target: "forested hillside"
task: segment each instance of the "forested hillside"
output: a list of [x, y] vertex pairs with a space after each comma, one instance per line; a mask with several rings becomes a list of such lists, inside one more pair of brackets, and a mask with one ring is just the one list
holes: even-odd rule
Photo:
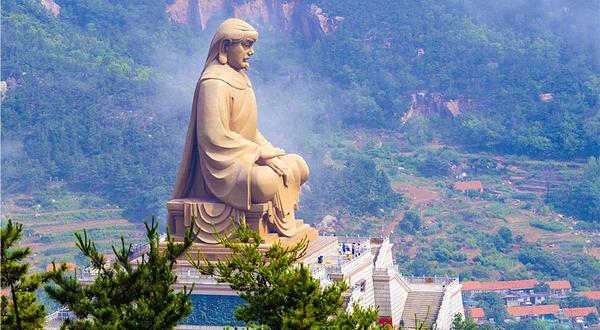
[[[438, 130], [453, 141], [504, 152], [525, 154], [535, 157], [568, 157], [597, 155], [599, 151], [600, 117], [598, 112], [599, 86], [599, 55], [598, 22], [599, 4], [593, 1], [569, 0], [512, 1], [508, 2], [456, 0], [440, 1], [323, 1], [324, 11], [347, 18], [336, 34], [328, 35], [310, 48], [315, 71], [346, 88], [355, 88], [365, 92], [362, 99], [348, 98], [348, 102], [359, 105], [348, 111], [348, 104], [342, 104], [336, 110], [342, 113], [347, 124], [392, 127], [408, 108], [410, 100], [407, 96], [421, 91], [441, 93], [447, 100], [460, 98], [481, 100], [479, 107], [453, 121], [450, 129], [445, 122]], [[542, 94], [552, 94], [552, 99], [546, 102], [540, 99]]]
[[[344, 139], [345, 132], [356, 129], [377, 129], [403, 134], [408, 149], [435, 142], [467, 146], [470, 150], [560, 160], [600, 155], [599, 73], [598, 2], [582, 0], [545, 0], [508, 2], [461, 0], [433, 1], [338, 1], [320, 0], [315, 2], [328, 14], [345, 17], [338, 30], [310, 43], [304, 37], [276, 31], [262, 31], [250, 74], [256, 87], [262, 128], [275, 144], [304, 155], [311, 168], [310, 190], [303, 195], [305, 217], [318, 222], [327, 212], [352, 217], [373, 216], [392, 219], [402, 197], [391, 190], [388, 175], [365, 149], [352, 149]], [[27, 192], [57, 180], [67, 182], [72, 189], [93, 192], [126, 209], [131, 220], [163, 212], [174, 181], [188, 119], [193, 89], [204, 61], [206, 49], [219, 18], [212, 19], [205, 30], [169, 20], [168, 0], [131, 1], [117, 0], [56, 1], [61, 12], [55, 17], [36, 0], [5, 0], [2, 12], [2, 79], [9, 86], [2, 102], [2, 193]], [[554, 205], [586, 220], [597, 220], [600, 189], [596, 174], [577, 174], [562, 195], [556, 195]], [[442, 102], [457, 102], [460, 116], [413, 115], [403, 126], [402, 119], [409, 110], [419, 108], [414, 95], [435, 95]], [[577, 189], [592, 202], [591, 211], [583, 213], [564, 205]], [[361, 222], [360, 231], [373, 232], [367, 222]]]

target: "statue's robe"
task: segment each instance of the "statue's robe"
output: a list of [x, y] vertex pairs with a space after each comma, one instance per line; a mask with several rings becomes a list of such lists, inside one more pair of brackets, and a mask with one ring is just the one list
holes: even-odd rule
[[257, 128], [257, 108], [255, 96], [250, 81], [243, 71], [239, 72], [227, 65], [222, 65], [214, 60], [204, 71], [196, 86], [191, 116], [181, 163], [173, 193], [172, 198], [214, 198], [239, 210], [249, 210], [251, 203], [251, 174], [252, 168], [260, 156], [260, 146], [270, 145]]

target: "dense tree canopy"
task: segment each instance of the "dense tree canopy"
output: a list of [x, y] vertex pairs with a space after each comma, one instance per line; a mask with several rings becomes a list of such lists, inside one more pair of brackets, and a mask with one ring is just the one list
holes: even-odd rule
[[145, 252], [134, 269], [131, 263], [132, 245], [125, 245], [122, 237], [120, 249], [113, 248], [116, 258], [113, 264], [108, 264], [107, 259], [98, 251], [94, 242], [89, 239], [85, 230], [83, 235], [75, 233], [78, 241], [77, 246], [92, 265], [89, 271], [96, 274], [93, 283], [84, 285], [72, 276], [68, 276], [63, 273], [55, 273], [51, 278], [54, 285], [46, 285], [45, 289], [49, 296], [71, 310], [77, 318], [74, 322], [67, 318], [60, 329], [137, 329], [156, 330], [171, 329], [193, 311], [189, 297], [193, 289], [185, 286], [183, 290], [176, 293], [171, 286], [177, 281], [177, 277], [172, 271], [175, 263], [193, 243], [196, 237], [192, 229], [187, 229], [183, 242], [177, 243], [169, 235], [163, 251], [159, 248], [158, 224], [153, 219], [151, 224], [146, 224], [149, 251]]
[[45, 321], [45, 306], [37, 303], [35, 293], [48, 278], [66, 270], [66, 263], [55, 267], [55, 272], [41, 273], [29, 275], [29, 264], [23, 260], [32, 254], [30, 247], [18, 247], [18, 243], [23, 235], [22, 225], [9, 219], [1, 229], [0, 243], [1, 247], [1, 268], [0, 273], [1, 287], [9, 290], [9, 296], [1, 295], [1, 323], [3, 328], [13, 330], [19, 330], [42, 329]]

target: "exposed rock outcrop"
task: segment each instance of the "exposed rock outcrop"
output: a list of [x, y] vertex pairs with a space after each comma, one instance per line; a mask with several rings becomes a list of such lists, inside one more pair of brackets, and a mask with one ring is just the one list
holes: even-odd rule
[[60, 12], [60, 6], [57, 4], [52, 0], [40, 0], [40, 2], [48, 12], [52, 13], [52, 14], [55, 18], [59, 16]]
[[553, 93], [542, 93], [544, 94], [540, 94], [539, 97], [540, 101], [544, 102], [548, 102], [552, 100], [553, 99], [555, 94]]
[[239, 18], [247, 21], [258, 28], [264, 29], [285, 31], [291, 34], [300, 33], [307, 37], [307, 41], [313, 41], [324, 35], [332, 33], [338, 29], [344, 18], [339, 16], [330, 17], [319, 7], [314, 4], [307, 6], [298, 1], [266, 0], [254, 0], [239, 4], [232, 0], [178, 0], [166, 9], [171, 13], [171, 18], [178, 22], [206, 28], [208, 22], [213, 16], [220, 15]]
[[485, 101], [478, 99], [468, 99], [461, 96], [454, 100], [446, 100], [441, 93], [433, 92], [435, 93], [420, 92], [411, 95], [412, 99], [410, 110], [402, 117], [402, 123], [404, 123], [415, 114], [419, 114], [428, 117], [441, 117], [454, 118], [466, 112], [477, 110], [481, 108], [485, 105]]
[[1, 81], [0, 84], [0, 98], [2, 102], [5, 98], [6, 94], [8, 90], [8, 86], [6, 81]]

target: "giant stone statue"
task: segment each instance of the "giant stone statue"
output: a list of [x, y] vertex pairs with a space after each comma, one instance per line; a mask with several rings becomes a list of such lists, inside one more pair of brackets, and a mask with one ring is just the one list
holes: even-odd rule
[[257, 125], [257, 106], [251, 82], [244, 71], [249, 69], [249, 59], [254, 53], [253, 45], [258, 39], [258, 32], [247, 23], [239, 19], [228, 19], [219, 26], [211, 42], [205, 65], [196, 87], [183, 155], [171, 200], [167, 206], [169, 212], [168, 223], [174, 236], [182, 235], [193, 220], [200, 231], [198, 239], [201, 243], [214, 244], [215, 227], [221, 235], [232, 226], [231, 217], [236, 221], [247, 220], [253, 229], [259, 231], [263, 236], [290, 238], [302, 232], [304, 236], [317, 237], [316, 231], [295, 218], [294, 211], [297, 207], [302, 184], [308, 179], [309, 169], [302, 157], [294, 154], [285, 154], [284, 150], [274, 147], [259, 131]]

